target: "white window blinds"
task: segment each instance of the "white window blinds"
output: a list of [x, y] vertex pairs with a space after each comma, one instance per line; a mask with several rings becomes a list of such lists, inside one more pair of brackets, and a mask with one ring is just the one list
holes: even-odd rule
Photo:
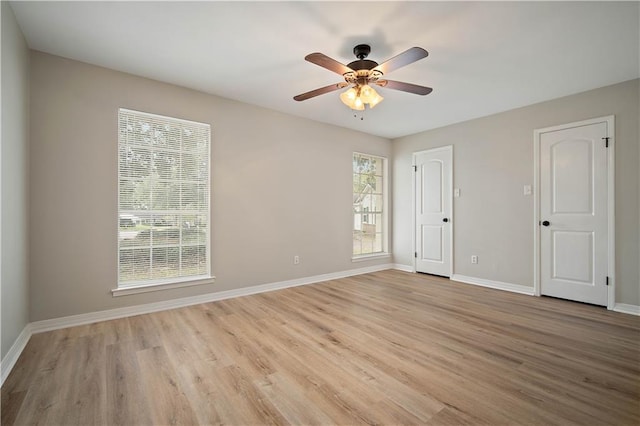
[[188, 279], [210, 276], [210, 249], [209, 245], [210, 223], [210, 176], [209, 163], [210, 141], [210, 125], [128, 110], [120, 108], [118, 116], [119, 185], [118, 232], [118, 287], [124, 287], [181, 281]]

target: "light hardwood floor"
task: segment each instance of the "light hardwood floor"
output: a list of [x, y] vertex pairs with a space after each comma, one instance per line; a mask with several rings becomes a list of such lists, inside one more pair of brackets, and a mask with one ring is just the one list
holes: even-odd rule
[[22, 424], [77, 425], [212, 424], [408, 424], [474, 425], [479, 424], [640, 425], [640, 318], [578, 303], [519, 295], [452, 282], [439, 278], [396, 271], [384, 271], [317, 284], [34, 335], [2, 388], [2, 425]]

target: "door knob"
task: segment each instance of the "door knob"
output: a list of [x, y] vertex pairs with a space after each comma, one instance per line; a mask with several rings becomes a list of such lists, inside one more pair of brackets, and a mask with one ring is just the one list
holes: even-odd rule
[[445, 223], [449, 221], [449, 219], [447, 218], [443, 218], [443, 222], [445, 222]]
[[544, 222], [543, 220], [541, 224], [546, 227], [548, 227], [550, 224], [550, 222], [546, 220]]

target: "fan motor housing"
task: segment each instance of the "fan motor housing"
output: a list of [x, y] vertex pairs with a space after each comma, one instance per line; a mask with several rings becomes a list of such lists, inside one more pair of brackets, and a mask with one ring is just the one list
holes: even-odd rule
[[347, 65], [350, 68], [355, 71], [362, 70], [370, 70], [378, 66], [378, 63], [374, 61], [365, 59], [361, 59], [352, 62]]

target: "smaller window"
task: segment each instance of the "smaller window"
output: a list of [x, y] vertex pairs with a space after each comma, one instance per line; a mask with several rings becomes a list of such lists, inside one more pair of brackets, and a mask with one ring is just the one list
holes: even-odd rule
[[387, 166], [385, 158], [359, 153], [353, 153], [353, 258], [384, 254], [388, 253], [387, 242]]

